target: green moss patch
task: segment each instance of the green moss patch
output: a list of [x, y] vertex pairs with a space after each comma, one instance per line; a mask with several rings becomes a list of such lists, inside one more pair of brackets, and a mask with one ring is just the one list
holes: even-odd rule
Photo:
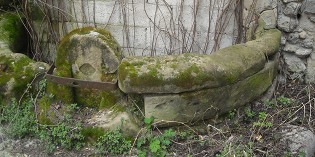
[[14, 52], [21, 52], [25, 51], [27, 42], [25, 41], [26, 37], [26, 31], [22, 22], [23, 19], [24, 18], [19, 15], [15, 13], [12, 13], [8, 12], [10, 13], [1, 14], [0, 17], [0, 41], [1, 41], [8, 45], [9, 48]]

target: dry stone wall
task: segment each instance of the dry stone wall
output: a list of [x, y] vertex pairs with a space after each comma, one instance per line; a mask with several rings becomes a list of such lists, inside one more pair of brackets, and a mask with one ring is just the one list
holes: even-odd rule
[[282, 54], [284, 59], [286, 70], [286, 76], [292, 79], [298, 79], [305, 82], [310, 83], [315, 83], [315, 63], [314, 59], [315, 31], [315, 0], [281, 0], [278, 5], [278, 21], [277, 25], [280, 30], [282, 30], [282, 38], [281, 42], [282, 48]]

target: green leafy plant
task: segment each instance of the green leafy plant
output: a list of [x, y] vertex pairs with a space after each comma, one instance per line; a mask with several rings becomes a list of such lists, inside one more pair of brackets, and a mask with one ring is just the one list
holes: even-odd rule
[[147, 156], [148, 149], [150, 153], [153, 157], [162, 157], [166, 156], [167, 152], [167, 150], [171, 145], [171, 139], [175, 137], [176, 133], [171, 129], [167, 129], [169, 130], [165, 130], [161, 135], [157, 136], [153, 136], [152, 132], [150, 131], [145, 135], [140, 137], [137, 141], [138, 155], [139, 157], [143, 157]]
[[104, 154], [115, 155], [119, 155], [123, 154], [129, 150], [131, 149], [131, 141], [125, 140], [127, 139], [123, 137], [122, 133], [118, 130], [114, 131], [110, 131], [108, 132], [104, 135], [98, 138], [98, 139], [95, 145], [97, 153], [104, 155]]
[[264, 112], [259, 112], [259, 117], [258, 121], [253, 123], [254, 128], [256, 126], [265, 127], [269, 127], [273, 126], [272, 122], [266, 121], [266, 120], [268, 116], [268, 114]]
[[255, 112], [254, 112], [249, 108], [251, 107], [246, 107], [245, 110], [246, 117], [251, 119], [254, 118], [255, 114]]
[[2, 105], [1, 111], [2, 109], [0, 120], [2, 124], [6, 124], [7, 126], [5, 130], [5, 132], [9, 135], [14, 138], [22, 138], [28, 135], [33, 135], [37, 128], [36, 127], [36, 121], [35, 114], [32, 112], [33, 108], [33, 102], [31, 98], [27, 98], [20, 106], [16, 100], [17, 99], [12, 99], [11, 104], [3, 106]]
[[51, 126], [43, 125], [39, 133], [39, 137], [42, 142], [45, 143], [45, 147], [47, 152], [51, 152], [53, 151], [59, 146], [62, 148], [68, 149], [72, 149], [74, 148], [78, 150], [79, 149], [83, 146], [84, 146], [84, 137], [81, 132], [82, 128], [81, 124], [77, 122], [76, 126], [72, 126], [63, 122], [61, 122], [55, 126]]
[[154, 157], [162, 157], [166, 156], [167, 152], [168, 147], [169, 148], [171, 144], [171, 140], [176, 136], [176, 132], [175, 132], [171, 129], [165, 130], [164, 132], [159, 135], [153, 135], [153, 132], [151, 128], [151, 124], [153, 123], [154, 118], [152, 117], [150, 118], [145, 118], [144, 120], [146, 127], [147, 130], [146, 131], [137, 141], [138, 155], [140, 157], [146, 157], [148, 154], [149, 153]]
[[281, 96], [276, 99], [279, 105], [286, 106], [287, 106], [291, 105], [294, 101], [291, 99], [284, 96]]

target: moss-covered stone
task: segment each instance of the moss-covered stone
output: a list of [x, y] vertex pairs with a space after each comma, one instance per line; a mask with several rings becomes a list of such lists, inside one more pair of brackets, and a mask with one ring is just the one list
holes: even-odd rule
[[[109, 32], [105, 30], [89, 27], [74, 30], [64, 37], [60, 43], [57, 50], [56, 67], [54, 75], [90, 81], [103, 82], [110, 82], [114, 83], [117, 79], [117, 69], [121, 59], [121, 49], [117, 42]], [[106, 91], [91, 89], [76, 88], [74, 89], [61, 85], [48, 85], [48, 91], [56, 96], [57, 98], [67, 102], [74, 101], [81, 105], [91, 107], [100, 107], [100, 108], [113, 106], [119, 99], [120, 95], [118, 91]], [[71, 99], [75, 97], [75, 100]]]
[[[187, 54], [167, 56], [151, 57], [132, 57], [124, 59], [120, 65], [118, 73], [119, 83], [121, 90], [127, 93], [178, 93], [188, 91], [192, 91], [205, 88], [217, 87], [234, 83], [255, 73], [262, 69], [266, 60], [263, 53], [260, 51], [256, 52], [244, 45], [236, 45], [223, 49], [212, 55]], [[175, 63], [178, 66], [174, 66]]]
[[31, 83], [35, 76], [37, 74], [46, 70], [48, 65], [43, 63], [37, 63], [32, 60], [23, 54], [15, 53], [7, 54], [9, 53], [0, 53], [0, 86], [1, 92], [0, 90], [0, 95], [6, 101], [10, 101], [10, 99], [14, 97], [18, 99], [22, 96], [26, 89], [28, 84]]
[[1, 45], [4, 47], [8, 47], [14, 52], [22, 52], [26, 50], [27, 42], [25, 39], [26, 39], [26, 31], [24, 26], [22, 22], [23, 19], [24, 18], [19, 15], [15, 13], [8, 12], [0, 15], [0, 42], [1, 42], [5, 43]]
[[239, 107], [255, 99], [265, 92], [271, 84], [276, 75], [277, 65], [275, 60], [266, 64], [265, 68], [253, 75], [240, 81], [222, 87], [206, 89], [198, 91], [181, 93], [181, 94], [152, 95], [144, 95], [145, 105], [145, 116], [148, 117], [154, 116], [156, 122], [161, 122], [160, 125], [175, 125], [168, 122], [179, 122], [190, 123], [215, 117], [222, 114]]
[[225, 86], [236, 82], [254, 74], [263, 68], [268, 56], [270, 57], [276, 53], [279, 49], [281, 33], [277, 29], [272, 29], [267, 31], [259, 29], [259, 33], [256, 33], [257, 39], [243, 44], [234, 45], [217, 51], [217, 52], [211, 55], [187, 54], [167, 56], [147, 57], [131, 57], [123, 59], [118, 71], [118, 82], [121, 90], [127, 93], [178, 93], [216, 87]]
[[128, 111], [126, 104], [123, 104], [126, 102], [122, 102], [120, 103], [115, 105], [109, 108], [103, 109], [92, 115], [90, 119], [86, 119], [84, 122], [90, 126], [93, 126], [104, 129], [106, 131], [114, 131], [118, 129], [122, 131], [123, 135], [127, 137], [135, 137], [139, 131], [140, 129], [140, 121], [137, 119], [138, 118]]

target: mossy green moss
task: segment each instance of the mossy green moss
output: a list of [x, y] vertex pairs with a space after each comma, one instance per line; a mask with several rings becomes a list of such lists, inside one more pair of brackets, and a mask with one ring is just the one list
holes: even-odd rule
[[62, 101], [64, 103], [69, 104], [74, 103], [74, 98], [73, 89], [71, 87], [58, 84], [52, 83], [53, 82], [48, 82], [47, 85], [47, 90], [46, 88], [47, 93], [52, 94], [54, 97], [54, 99]]
[[76, 102], [80, 105], [87, 107], [97, 108], [100, 109], [109, 108], [115, 105], [119, 100], [121, 98], [120, 91], [117, 90], [113, 91], [103, 91], [95, 89], [84, 89], [76, 88], [75, 91], [76, 98]]
[[105, 134], [105, 130], [102, 128], [89, 126], [84, 128], [83, 128], [81, 132], [84, 137], [85, 142], [86, 142], [90, 144], [95, 144], [93, 143], [97, 142], [98, 138], [104, 135]]
[[7, 44], [10, 49], [14, 52], [22, 52], [26, 50], [27, 41], [25, 41], [26, 37], [26, 31], [24, 26], [22, 22], [23, 19], [24, 18], [19, 15], [15, 13], [9, 13], [11, 12], [0, 15], [0, 40]]
[[53, 124], [52, 119], [51, 121], [51, 117], [55, 117], [54, 112], [51, 112], [50, 109], [52, 103], [52, 99], [46, 96], [42, 97], [38, 102], [38, 104], [39, 104], [37, 113], [38, 115], [38, 120], [40, 124], [44, 124], [49, 125]]
[[[14, 97], [18, 99], [19, 99], [27, 88], [27, 85], [32, 81], [36, 74], [32, 66], [34, 62], [26, 56], [22, 54], [1, 54], [0, 57], [0, 63], [1, 67], [5, 67], [6, 68], [0, 70], [0, 88], [5, 89], [0, 91], [0, 92], [3, 96], [5, 94], [1, 92], [6, 92], [10, 93], [10, 96]], [[7, 89], [11, 91], [6, 91]]]
[[[102, 47], [103, 50], [107, 48], [112, 50], [120, 60], [122, 54], [121, 49], [117, 42], [109, 32], [105, 30], [91, 27], [86, 27], [84, 28], [75, 29], [64, 37], [61, 41], [57, 49], [56, 68], [54, 75], [65, 77], [73, 78], [74, 76], [72, 73], [72, 66], [77, 58], [77, 54], [74, 49], [78, 46], [80, 42], [78, 38], [73, 38], [73, 36], [80, 35], [86, 35], [92, 32], [97, 32], [97, 37], [103, 40], [106, 47]], [[68, 104], [71, 97], [75, 97], [77, 103], [84, 106], [93, 107], [106, 107], [111, 106], [115, 104], [117, 100], [117, 96], [111, 92], [101, 91], [97, 90], [83, 89], [71, 89], [76, 92], [73, 92], [69, 89], [71, 88], [60, 85], [48, 85], [48, 91], [56, 96], [57, 99], [66, 100]], [[116, 73], [111, 74], [107, 74], [104, 72], [101, 76], [101, 81], [108, 82], [113, 82], [117, 77]], [[67, 91], [65, 96], [63, 90]]]

